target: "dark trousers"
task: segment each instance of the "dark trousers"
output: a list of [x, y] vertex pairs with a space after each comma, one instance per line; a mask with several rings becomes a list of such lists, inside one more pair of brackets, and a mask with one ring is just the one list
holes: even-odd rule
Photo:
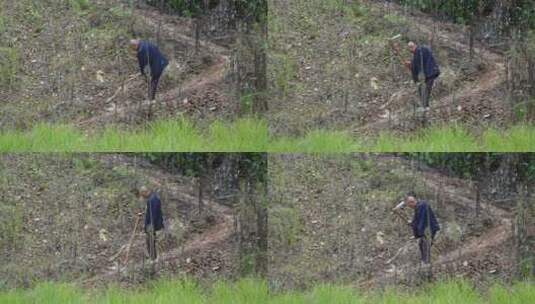
[[431, 243], [425, 236], [420, 238], [419, 239], [419, 248], [420, 252], [421, 260], [423, 263], [428, 264], [430, 263], [431, 255]]
[[147, 229], [146, 234], [146, 241], [147, 251], [151, 260], [156, 260], [157, 256], [156, 243], [156, 232], [152, 229]]
[[425, 84], [420, 84], [418, 88], [421, 101], [423, 107], [429, 107], [430, 99], [431, 94], [436, 77], [431, 77], [433, 78], [427, 78], [425, 82]]
[[148, 97], [150, 101], [155, 100], [155, 97], [159, 80], [159, 79], [161, 75], [153, 75], [155, 76], [151, 76], [150, 85], [149, 83], [148, 92]]

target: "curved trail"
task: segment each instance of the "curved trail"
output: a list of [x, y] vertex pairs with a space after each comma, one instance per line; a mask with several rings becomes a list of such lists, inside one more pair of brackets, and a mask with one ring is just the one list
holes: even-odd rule
[[[148, 106], [160, 102], [165, 102], [167, 106], [177, 103], [193, 93], [211, 85], [221, 82], [230, 63], [229, 49], [211, 42], [199, 39], [199, 47], [216, 59], [204, 70], [200, 74], [188, 79], [178, 87], [159, 93], [160, 97], [154, 102], [150, 102], [146, 100], [121, 106], [109, 101], [106, 105], [108, 110], [101, 115], [97, 115], [89, 119], [78, 122], [77, 125], [80, 126], [95, 123], [116, 116], [123, 116], [131, 111], [137, 111], [140, 106]], [[180, 23], [172, 16], [164, 14], [153, 8], [145, 8], [141, 9], [134, 9], [132, 12], [133, 18], [142, 22], [152, 28], [155, 32], [160, 31], [160, 35], [169, 39], [186, 44], [193, 49], [196, 44], [195, 39], [182, 33], [192, 33], [192, 27], [188, 24]], [[139, 85], [143, 86], [147, 85], [138, 81], [135, 83], [126, 83], [124, 87], [119, 87], [116, 94], [121, 91], [127, 91], [133, 86]], [[169, 65], [175, 64], [171, 59]], [[141, 76], [137, 79], [141, 80]]]
[[[207, 86], [221, 81], [230, 62], [229, 51], [228, 49], [208, 41], [200, 40], [198, 45], [216, 57], [214, 62], [206, 69], [201, 74], [189, 79], [179, 87], [170, 90], [161, 94], [165, 97], [161, 98], [169, 103], [170, 101], [177, 100], [188, 95], [192, 92]], [[139, 19], [153, 28], [160, 29], [165, 36], [175, 40], [183, 42], [194, 48], [195, 46], [195, 39], [181, 33], [184, 29], [183, 25], [179, 25], [172, 22], [172, 20], [163, 20], [160, 25], [158, 20], [162, 20], [162, 14], [154, 9], [146, 9], [142, 11], [136, 10], [134, 13]], [[192, 30], [188, 25], [187, 32], [192, 32]]]
[[[498, 224], [480, 236], [471, 240], [463, 246], [461, 251], [463, 256], [473, 254], [485, 248], [492, 247], [502, 243], [512, 236], [512, 215], [508, 212], [488, 203], [484, 205], [487, 212], [491, 214], [494, 218], [498, 218]], [[475, 201], [470, 196], [470, 190], [458, 185], [466, 185], [465, 181], [458, 179], [450, 178], [446, 179], [439, 174], [432, 172], [423, 172], [425, 185], [429, 188], [435, 191], [439, 191], [446, 195], [449, 199], [457, 204], [464, 206], [475, 206]], [[459, 259], [458, 248], [450, 252], [440, 255], [435, 263], [440, 264], [447, 263]], [[452, 181], [456, 185], [451, 185]], [[451, 182], [449, 184], [443, 181]], [[458, 192], [463, 191], [463, 193]]]
[[[216, 212], [220, 217], [220, 222], [192, 238], [185, 241], [181, 247], [170, 251], [160, 253], [156, 262], [158, 264], [171, 261], [176, 260], [182, 257], [187, 257], [188, 254], [207, 248], [225, 241], [233, 234], [233, 225], [234, 227], [232, 213], [230, 208], [226, 207], [210, 201], [204, 201], [205, 207], [206, 207]], [[108, 270], [97, 275], [83, 282], [83, 284], [90, 284], [99, 281], [105, 280], [117, 276], [118, 270], [107, 268]], [[138, 247], [143, 247], [144, 243], [143, 236], [139, 234], [136, 236]], [[133, 266], [134, 271], [142, 268], [143, 266], [141, 262], [137, 262]], [[126, 267], [133, 267], [127, 265], [121, 265], [121, 273], [125, 271]], [[195, 197], [189, 197], [190, 201], [196, 201]], [[185, 195], [183, 196], [187, 197], [190, 195]], [[131, 247], [135, 247], [134, 243]]]
[[[463, 258], [473, 255], [502, 244], [512, 237], [512, 214], [489, 203], [482, 204], [482, 211], [490, 214], [496, 221], [496, 225], [478, 236], [464, 242], [462, 246], [439, 254], [437, 257], [433, 258], [433, 268], [437, 269], [453, 263], [461, 262]], [[447, 177], [433, 170], [426, 170], [418, 173], [423, 175], [423, 181], [426, 187], [434, 191], [438, 191], [445, 197], [449, 203], [465, 207], [468, 206], [475, 206], [475, 202], [471, 197], [473, 196], [470, 188], [466, 186], [466, 181], [458, 178]], [[408, 275], [418, 273], [418, 266], [413, 261], [402, 265], [396, 266], [389, 271], [385, 269], [377, 271], [372, 275], [372, 279], [358, 283], [358, 287], [366, 287], [373, 286], [379, 283], [383, 283], [396, 278], [401, 274]], [[401, 159], [396, 157], [385, 157], [388, 158]], [[415, 241], [411, 246], [417, 246]]]
[[[427, 118], [429, 122], [440, 120], [438, 117], [441, 112], [459, 112], [464, 110], [461, 104], [468, 104], [473, 99], [494, 88], [505, 81], [505, 60], [503, 56], [485, 47], [478, 47], [474, 46], [474, 51], [476, 55], [481, 57], [482, 61], [486, 64], [486, 70], [473, 82], [468, 82], [461, 88], [442, 98], [431, 100], [431, 107]], [[433, 35], [435, 43], [439, 42], [454, 48], [458, 51], [465, 54], [469, 53], [469, 45], [463, 42], [466, 38], [460, 27], [456, 32], [444, 30], [454, 25], [447, 23], [439, 22], [428, 17], [420, 15], [410, 16], [418, 30], [426, 35]], [[401, 109], [390, 111], [375, 121], [358, 128], [354, 131], [358, 134], [373, 134], [382, 130], [394, 128], [398, 126], [401, 120], [412, 118], [412, 106], [410, 106], [410, 100], [402, 100]], [[403, 16], [401, 7], [398, 4], [388, 3], [399, 15]], [[456, 100], [456, 104], [460, 104], [461, 108], [453, 109], [452, 100]], [[413, 94], [412, 98], [418, 98], [416, 95], [416, 87], [414, 87]], [[378, 4], [372, 1], [371, 5], [378, 6]], [[453, 113], [448, 116], [455, 117]]]
[[[232, 235], [234, 231], [234, 218], [232, 209], [226, 206], [203, 198], [204, 208], [217, 215], [216, 223], [201, 233], [194, 235], [187, 239], [177, 248], [168, 251], [160, 252], [155, 264], [162, 264], [182, 258], [186, 259], [188, 254], [192, 254], [200, 250], [208, 249], [212, 247], [228, 240]], [[116, 279], [118, 272], [115, 262], [111, 261], [109, 266], [103, 265], [104, 266], [100, 273], [90, 278], [83, 281], [82, 284], [90, 286], [96, 282]], [[179, 201], [192, 203], [197, 202], [198, 198], [185, 192], [177, 183], [165, 183], [166, 192], [173, 193], [173, 200], [179, 199]], [[143, 262], [130, 259], [130, 265], [119, 265], [121, 274], [129, 268], [137, 271], [143, 268]], [[138, 232], [135, 236], [135, 240], [131, 247], [134, 248], [145, 248], [144, 233]], [[147, 176], [149, 184], [160, 185], [162, 180], [154, 176]], [[113, 162], [118, 159], [107, 159], [103, 157], [104, 161]], [[157, 176], [165, 176], [168, 174], [160, 172]]]

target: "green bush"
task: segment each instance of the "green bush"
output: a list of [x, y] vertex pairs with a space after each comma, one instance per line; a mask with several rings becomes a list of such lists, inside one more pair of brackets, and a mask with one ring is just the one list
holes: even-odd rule
[[298, 67], [296, 62], [286, 54], [282, 54], [275, 57], [277, 62], [278, 63], [273, 65], [273, 72], [275, 76], [275, 85], [278, 91], [282, 93], [285, 97], [290, 89], [290, 83], [296, 76]]
[[12, 88], [15, 84], [16, 75], [19, 68], [19, 55], [17, 49], [13, 48], [5, 47], [0, 47], [0, 86], [7, 88]]
[[295, 209], [286, 207], [275, 207], [270, 210], [270, 232], [272, 236], [271, 238], [277, 241], [286, 245], [290, 246], [296, 243], [299, 233], [302, 228], [302, 226], [298, 212]]
[[5, 27], [5, 21], [3, 16], [0, 16], [0, 36], [1, 38], [1, 34], [4, 33]]
[[23, 217], [20, 205], [12, 205], [2, 202], [2, 205], [0, 205], [0, 248], [17, 248], [22, 242], [19, 238], [22, 231], [23, 225]]
[[[170, 7], [175, 10], [180, 14], [184, 16], [194, 16], [200, 14], [202, 11], [203, 0], [165, 0], [164, 2]], [[148, 1], [153, 5], [159, 5], [161, 1]]]
[[77, 11], [82, 11], [86, 10], [90, 8], [90, 5], [89, 0], [70, 0], [70, 3], [71, 7]]
[[[463, 23], [468, 23], [477, 15], [491, 12], [498, 5], [503, 5], [502, 1], [474, 0], [466, 0], [462, 1], [454, 0], [446, 0], [442, 1], [430, 0], [399, 0], [401, 4], [414, 7], [426, 12], [438, 13], [446, 15], [456, 22]], [[532, 0], [523, 0], [519, 1], [513, 1], [509, 4], [505, 4], [503, 8], [504, 10], [502, 24], [507, 27], [512, 26], [521, 26], [525, 28], [535, 28], [535, 6]]]

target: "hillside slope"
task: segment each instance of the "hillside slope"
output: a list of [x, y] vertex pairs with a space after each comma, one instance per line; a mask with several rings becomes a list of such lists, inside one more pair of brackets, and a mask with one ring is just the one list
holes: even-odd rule
[[[159, 275], [172, 274], [185, 274], [206, 279], [228, 277], [233, 274], [235, 249], [233, 234], [233, 211], [228, 207], [205, 198], [202, 214], [198, 210], [195, 182], [192, 178], [171, 174], [139, 157], [119, 155], [3, 155], [0, 160], [2, 175], [1, 192], [3, 193], [0, 253], [3, 262], [0, 268], [1, 284], [8, 286], [27, 286], [41, 280], [68, 280], [91, 286], [113, 282], [131, 283], [142, 282], [151, 277], [149, 266], [144, 253], [145, 241], [141, 227], [133, 234], [137, 213], [144, 211], [143, 202], [134, 195], [136, 189], [143, 184], [157, 188], [163, 202], [166, 228], [161, 234], [159, 244], [160, 257], [155, 265]], [[126, 263], [127, 248], [132, 235], [133, 240]]]
[[[399, 61], [412, 58], [404, 46], [409, 40], [428, 45], [432, 42], [432, 48], [443, 73], [434, 89], [431, 112], [427, 116], [429, 125], [460, 122], [475, 130], [491, 126], [501, 126], [506, 122], [505, 103], [505, 74], [504, 57], [480, 43], [476, 43], [474, 59], [469, 59], [469, 43], [466, 31], [462, 26], [436, 20], [415, 11], [409, 12], [393, 3], [382, 1], [351, 1], [343, 4], [333, 1], [273, 1], [270, 13], [271, 21], [270, 41], [272, 69], [270, 73], [273, 84], [272, 91], [277, 94], [273, 99], [270, 115], [273, 131], [277, 134], [301, 134], [309, 129], [324, 128], [351, 131], [355, 136], [374, 135], [381, 131], [411, 132], [421, 127], [420, 117], [414, 113], [414, 104], [418, 99], [410, 74]], [[401, 44], [402, 58], [397, 57], [391, 49], [391, 38], [399, 34], [403, 37], [395, 41]]]
[[[0, 127], [26, 129], [39, 122], [74, 124], [89, 132], [110, 124], [126, 124], [130, 126], [146, 123], [154, 119], [175, 117], [182, 114], [206, 123], [218, 118], [233, 117], [232, 86], [228, 83], [230, 47], [213, 44], [205, 35], [201, 35], [198, 51], [194, 37], [193, 19], [167, 14], [141, 2], [129, 6], [123, 1], [81, 1], [77, 0], [61, 1], [54, 0], [40, 1], [1, 1], [0, 19], [5, 26], [6, 31], [2, 31], [0, 38], [7, 42], [6, 48], [16, 58], [10, 64], [12, 69], [1, 71], [9, 74], [9, 82], [2, 81], [0, 97], [5, 101], [1, 106]], [[146, 82], [139, 74], [139, 69], [135, 55], [129, 50], [128, 41], [135, 37], [157, 42], [170, 63], [161, 81], [156, 103], [152, 106], [146, 100]], [[149, 107], [154, 112], [148, 117]]]
[[[503, 210], [483, 200], [483, 211], [479, 218], [475, 218], [475, 195], [469, 181], [451, 177], [429, 168], [418, 168], [412, 163], [400, 157], [375, 155], [335, 156], [309, 156], [285, 155], [273, 156], [270, 160], [272, 186], [275, 202], [271, 207], [270, 226], [272, 232], [271, 279], [277, 287], [305, 287], [316, 282], [341, 282], [354, 284], [363, 287], [377, 287], [393, 284], [412, 284], [420, 282], [418, 245], [412, 240], [410, 228], [390, 211], [404, 193], [413, 190], [422, 198], [430, 202], [439, 219], [442, 229], [435, 243], [433, 254], [436, 278], [463, 277], [482, 283], [494, 280], [510, 279], [513, 269], [512, 216], [509, 210]], [[405, 216], [410, 219], [412, 215], [408, 209]]]

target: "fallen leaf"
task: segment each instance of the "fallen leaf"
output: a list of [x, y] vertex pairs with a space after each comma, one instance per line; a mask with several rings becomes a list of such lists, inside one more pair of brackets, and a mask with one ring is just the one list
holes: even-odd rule
[[102, 82], [100, 83], [104, 83], [105, 82], [104, 77], [104, 72], [100, 70], [99, 69], [96, 73], [96, 77], [97, 81]]
[[378, 80], [376, 77], [372, 77], [370, 80], [370, 84], [371, 86], [374, 90], [378, 90], [379, 89]]

